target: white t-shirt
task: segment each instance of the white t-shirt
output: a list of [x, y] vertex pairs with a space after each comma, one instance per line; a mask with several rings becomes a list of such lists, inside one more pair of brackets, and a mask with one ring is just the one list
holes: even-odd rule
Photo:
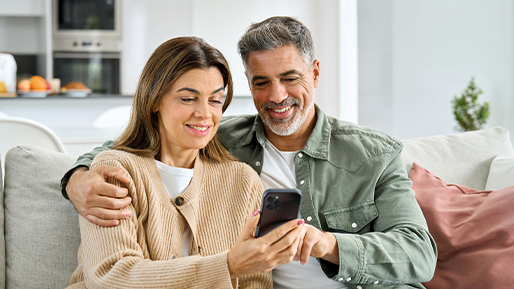
[[[311, 257], [306, 265], [301, 265], [300, 261], [295, 261], [278, 266], [272, 271], [273, 283], [273, 289], [298, 288], [312, 289], [317, 288], [329, 289], [334, 288], [342, 289], [347, 288], [344, 284], [327, 278], [316, 258]], [[265, 189], [272, 188], [296, 188], [296, 184], [294, 159], [299, 151], [287, 152], [279, 151], [272, 143], [266, 140], [262, 171], [260, 176]]]
[[[157, 160], [155, 160], [157, 166], [162, 180], [167, 191], [171, 197], [171, 198], [175, 198], [181, 194], [188, 186], [192, 178], [193, 174], [193, 169], [189, 169], [169, 166]], [[192, 238], [192, 233], [190, 227], [186, 224], [183, 235], [182, 244], [182, 257], [189, 256], [189, 249]]]

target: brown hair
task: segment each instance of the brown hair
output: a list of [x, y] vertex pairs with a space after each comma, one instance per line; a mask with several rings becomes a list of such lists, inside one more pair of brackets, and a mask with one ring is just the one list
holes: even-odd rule
[[[169, 89], [172, 83], [185, 73], [195, 68], [207, 69], [215, 66], [221, 73], [227, 93], [224, 97], [222, 112], [226, 110], [232, 99], [233, 93], [233, 84], [228, 63], [220, 51], [210, 45], [200, 38], [196, 37], [177, 37], [162, 43], [151, 55], [143, 70], [134, 96], [131, 115], [128, 126], [115, 143], [113, 149], [123, 150], [142, 156], [151, 156], [159, 159], [161, 142], [157, 114], [153, 113], [159, 105], [163, 96]], [[223, 162], [235, 159], [221, 144], [216, 135], [200, 151], [200, 155], [203, 159]]]

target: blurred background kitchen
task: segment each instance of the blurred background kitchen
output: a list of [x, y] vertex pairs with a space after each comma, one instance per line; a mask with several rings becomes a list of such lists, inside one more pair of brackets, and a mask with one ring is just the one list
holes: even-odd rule
[[[116, 137], [123, 127], [140, 73], [151, 52], [166, 39], [184, 35], [198, 35], [222, 51], [231, 65], [235, 88], [235, 98], [227, 114], [255, 112], [241, 62], [236, 49], [236, 43], [248, 25], [274, 15], [291, 15], [304, 22], [312, 32], [321, 69], [320, 85], [316, 91], [316, 102], [325, 112], [336, 117], [382, 130], [400, 139], [456, 132], [451, 106], [451, 99], [462, 92], [472, 76], [484, 93], [479, 100], [490, 102], [491, 115], [486, 126], [502, 126], [514, 131], [514, 121], [514, 1], [508, 0], [216, 0], [0, 0], [0, 53], [0, 69], [8, 70], [8, 55], [12, 55], [17, 66], [16, 82], [38, 75], [46, 79], [51, 89], [45, 94], [12, 92], [0, 96], [0, 112], [10, 116], [30, 118], [51, 128], [61, 139], [70, 155], [77, 156], [106, 140]], [[72, 82], [82, 82], [87, 88], [86, 93], [57, 90]], [[0, 71], [0, 80], [8, 73]]]

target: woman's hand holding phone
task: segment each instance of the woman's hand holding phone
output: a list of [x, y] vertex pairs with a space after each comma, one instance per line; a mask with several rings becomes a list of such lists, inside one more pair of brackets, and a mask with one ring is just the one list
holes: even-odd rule
[[243, 230], [228, 254], [227, 260], [230, 274], [232, 279], [247, 275], [262, 272], [267, 272], [279, 265], [291, 262], [296, 255], [302, 233], [304, 221], [300, 219], [296, 219], [289, 221], [278, 227], [266, 235], [255, 239], [254, 234], [260, 218], [260, 214], [258, 210], [247, 221]]

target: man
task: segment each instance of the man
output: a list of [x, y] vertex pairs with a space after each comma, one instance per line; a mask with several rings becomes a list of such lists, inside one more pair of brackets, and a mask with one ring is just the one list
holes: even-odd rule
[[[295, 187], [303, 192], [301, 215], [305, 219], [304, 234], [295, 262], [278, 266], [273, 271], [274, 288], [365, 288], [369, 285], [375, 288], [393, 286], [397, 288], [424, 288], [420, 283], [430, 280], [434, 272], [437, 252], [435, 244], [427, 229], [426, 222], [416, 201], [400, 155], [403, 144], [385, 134], [326, 116], [314, 103], [314, 91], [318, 84], [320, 75], [319, 60], [315, 59], [313, 42], [309, 30], [297, 20], [289, 17], [273, 17], [250, 26], [238, 43], [238, 49], [242, 58], [253, 99], [259, 114], [255, 116], [235, 116], [224, 118], [218, 131], [221, 141], [232, 154], [253, 167], [259, 174], [266, 188]], [[100, 225], [116, 225], [117, 220], [127, 215], [122, 209], [130, 202], [124, 190], [106, 183], [105, 179], [110, 176], [126, 182], [121, 171], [106, 167], [90, 172], [87, 168], [98, 151], [108, 149], [112, 144], [80, 157], [74, 170], [70, 170], [63, 179], [63, 194], [67, 193], [81, 214], [89, 220]]]

